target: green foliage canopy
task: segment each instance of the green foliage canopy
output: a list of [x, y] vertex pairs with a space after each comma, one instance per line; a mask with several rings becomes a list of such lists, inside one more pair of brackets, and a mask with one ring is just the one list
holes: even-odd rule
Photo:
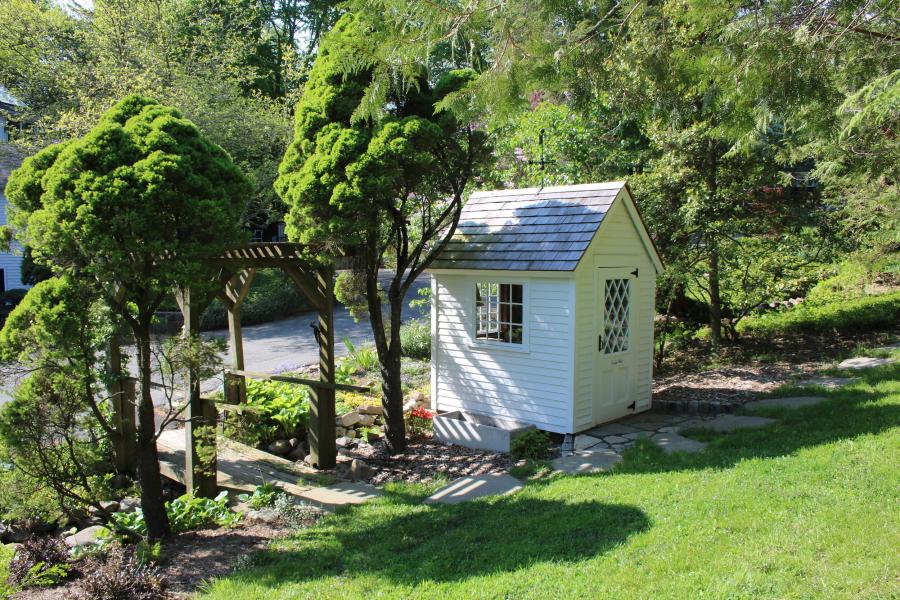
[[19, 237], [32, 248], [35, 259], [59, 271], [99, 280], [111, 297], [114, 285], [126, 290], [127, 300], [138, 303], [141, 318], [148, 321], [163, 295], [176, 284], [198, 281], [207, 273], [199, 261], [242, 239], [240, 217], [249, 187], [248, 181], [221, 148], [205, 139], [196, 127], [176, 110], [141, 96], [128, 96], [107, 112], [93, 130], [82, 138], [51, 146], [26, 160], [10, 178], [6, 192], [11, 205], [11, 222]]

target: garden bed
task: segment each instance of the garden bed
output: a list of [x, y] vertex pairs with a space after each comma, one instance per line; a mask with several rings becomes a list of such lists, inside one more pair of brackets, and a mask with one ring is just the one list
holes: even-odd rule
[[409, 483], [428, 482], [439, 477], [453, 479], [460, 477], [505, 472], [514, 464], [509, 455], [466, 448], [454, 445], [446, 445], [429, 438], [424, 438], [409, 442], [406, 452], [396, 455], [389, 454], [383, 441], [359, 446], [355, 449], [341, 451], [346, 456], [361, 460], [374, 469], [376, 474], [365, 480], [376, 485], [400, 481]]

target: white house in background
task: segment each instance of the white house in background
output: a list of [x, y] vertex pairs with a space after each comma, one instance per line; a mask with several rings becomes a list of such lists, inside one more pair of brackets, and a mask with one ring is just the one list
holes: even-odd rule
[[663, 267], [625, 181], [556, 187], [480, 192], [473, 194], [463, 210], [457, 233], [430, 269], [432, 289], [432, 406], [437, 412], [454, 411], [528, 423], [552, 433], [577, 433], [592, 426], [650, 408], [655, 282]]
[[[10, 95], [4, 87], [0, 85], [0, 225], [5, 225], [7, 221], [7, 200], [4, 194], [6, 183], [10, 173], [21, 164], [21, 157], [9, 143], [9, 124], [7, 116], [16, 111], [22, 106], [20, 102]], [[27, 287], [22, 284], [21, 277], [22, 258], [21, 247], [14, 241], [12, 245], [12, 252], [0, 252], [0, 294], [4, 293], [10, 289]]]

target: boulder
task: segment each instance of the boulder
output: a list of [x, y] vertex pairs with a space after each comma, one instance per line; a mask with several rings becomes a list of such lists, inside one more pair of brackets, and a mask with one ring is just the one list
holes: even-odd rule
[[287, 454], [293, 449], [291, 443], [287, 440], [277, 440], [268, 445], [267, 451], [271, 453], [279, 456], [283, 456]]
[[119, 501], [119, 512], [129, 513], [135, 511], [141, 507], [140, 500], [137, 498], [124, 498]]
[[360, 419], [357, 425], [364, 427], [371, 427], [375, 422], [376, 418], [374, 415], [364, 414], [360, 415]]
[[77, 532], [73, 535], [68, 536], [64, 538], [65, 543], [70, 547], [89, 545], [96, 543], [101, 535], [106, 533], [109, 531], [106, 527], [99, 525], [94, 525]]
[[245, 517], [248, 523], [253, 523], [274, 524], [279, 520], [280, 516], [278, 512], [273, 508], [263, 508], [258, 510], [250, 510], [246, 512]]
[[347, 429], [343, 437], [346, 437], [350, 439], [356, 439], [358, 434], [357, 434], [356, 430], [352, 429]]
[[345, 436], [336, 439], [335, 443], [338, 448], [350, 448], [356, 446], [356, 441], [351, 438]]
[[370, 404], [361, 406], [356, 410], [361, 414], [366, 415], [383, 415], [383, 406], [379, 404]]
[[110, 513], [120, 512], [120, 503], [117, 501], [101, 501], [99, 504], [102, 509]]
[[340, 437], [344, 436], [347, 430], [343, 427], [339, 426], [335, 429], [336, 437]]
[[404, 413], [412, 411], [417, 405], [416, 401], [412, 399], [408, 399], [404, 404], [403, 407], [403, 411]]
[[301, 444], [301, 440], [300, 439], [295, 437], [290, 439], [289, 442], [292, 448], [296, 448]]
[[341, 425], [347, 428], [352, 427], [359, 423], [360, 419], [360, 415], [357, 411], [353, 411], [340, 416]]
[[10, 523], [0, 522], [0, 543], [13, 543], [24, 542], [29, 536], [28, 530]]
[[296, 462], [304, 461], [307, 455], [306, 448], [301, 444], [295, 448], [288, 454], [286, 456], [287, 459]]
[[355, 459], [351, 462], [350, 469], [350, 478], [353, 480], [364, 480], [373, 477], [377, 472], [374, 468], [368, 465], [361, 460]]
[[310, 466], [314, 466], [312, 454], [308, 454], [304, 457], [303, 462]]

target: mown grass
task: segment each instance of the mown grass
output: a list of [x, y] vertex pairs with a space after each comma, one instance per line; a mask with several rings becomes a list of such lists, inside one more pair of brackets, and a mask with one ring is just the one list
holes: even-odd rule
[[253, 566], [210, 584], [205, 595], [210, 598], [748, 598], [890, 598], [900, 596], [900, 516], [900, 474], [900, 364], [860, 372], [861, 381], [847, 388], [825, 392], [827, 403], [794, 411], [766, 411], [779, 421], [765, 428], [708, 436], [711, 445], [704, 453], [667, 455], [648, 443], [632, 450], [612, 474], [537, 479], [516, 494], [453, 506], [427, 506], [420, 503], [428, 488], [394, 486], [381, 501], [337, 514], [258, 555]]

